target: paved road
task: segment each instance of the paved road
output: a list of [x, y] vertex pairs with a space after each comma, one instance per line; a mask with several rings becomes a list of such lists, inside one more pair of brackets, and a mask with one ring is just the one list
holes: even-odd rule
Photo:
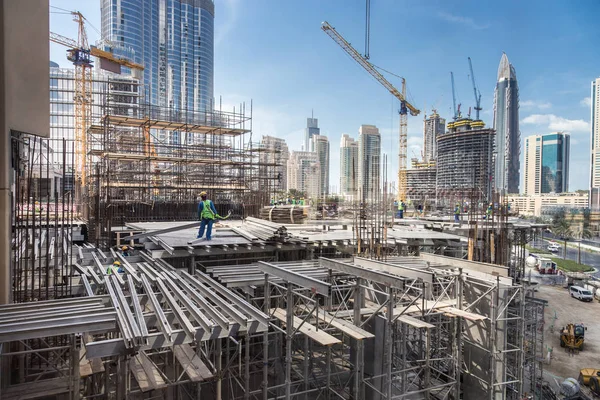
[[[581, 263], [597, 268], [599, 270], [593, 275], [600, 278], [600, 254], [588, 252], [581, 248]], [[550, 241], [544, 240], [539, 239], [531, 243], [532, 247], [539, 248], [543, 249], [547, 251], [547, 247]], [[567, 259], [577, 261], [578, 255], [578, 249], [576, 248], [567, 247]], [[555, 241], [561, 245], [560, 253], [557, 253], [556, 257], [563, 258], [563, 248], [564, 242], [560, 241]]]

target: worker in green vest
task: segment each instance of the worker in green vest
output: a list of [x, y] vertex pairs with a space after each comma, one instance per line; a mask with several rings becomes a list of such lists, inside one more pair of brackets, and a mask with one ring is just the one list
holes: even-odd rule
[[228, 215], [224, 217], [220, 216], [217, 212], [213, 202], [207, 199], [207, 193], [203, 191], [200, 194], [201, 200], [198, 206], [198, 217], [201, 222], [197, 238], [198, 239], [202, 238], [206, 228], [206, 240], [211, 241], [212, 227], [215, 219], [227, 219], [231, 214], [231, 210]]
[[460, 216], [461, 210], [460, 203], [456, 203], [456, 205], [454, 211], [454, 220], [456, 223], [460, 222]]
[[403, 219], [404, 210], [405, 208], [405, 204], [402, 199], [401, 199], [398, 204], [398, 217], [399, 219]]

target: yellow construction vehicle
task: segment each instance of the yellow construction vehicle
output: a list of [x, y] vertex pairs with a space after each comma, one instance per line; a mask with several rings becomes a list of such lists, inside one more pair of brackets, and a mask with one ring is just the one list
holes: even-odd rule
[[578, 324], [570, 323], [561, 329], [560, 334], [560, 346], [568, 349], [577, 350], [583, 350], [584, 344], [584, 338], [586, 329], [583, 324]]
[[594, 395], [600, 396], [600, 369], [589, 368], [585, 368], [580, 370], [580, 372], [578, 380], [581, 385], [589, 387]]

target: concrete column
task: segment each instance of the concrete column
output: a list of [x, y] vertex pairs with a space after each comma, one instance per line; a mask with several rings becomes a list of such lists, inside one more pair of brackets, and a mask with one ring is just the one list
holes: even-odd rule
[[[11, 261], [11, 251], [10, 247], [11, 241], [11, 226], [10, 215], [11, 211], [10, 190], [10, 181], [11, 159], [10, 132], [7, 125], [5, 110], [5, 87], [4, 78], [5, 74], [4, 67], [4, 50], [0, 51], [0, 304], [5, 304], [10, 301], [11, 291], [10, 279]], [[0, 2], [0, 21], [4, 21], [4, 4]], [[0, 32], [0, 43], [4, 42], [4, 23]]]

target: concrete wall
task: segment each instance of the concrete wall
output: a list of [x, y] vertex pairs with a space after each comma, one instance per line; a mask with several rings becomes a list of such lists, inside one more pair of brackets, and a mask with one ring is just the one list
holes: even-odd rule
[[11, 268], [11, 151], [11, 131], [25, 132], [48, 137], [49, 131], [49, 0], [0, 0], [0, 72], [0, 304], [10, 302], [11, 284], [10, 274]]

